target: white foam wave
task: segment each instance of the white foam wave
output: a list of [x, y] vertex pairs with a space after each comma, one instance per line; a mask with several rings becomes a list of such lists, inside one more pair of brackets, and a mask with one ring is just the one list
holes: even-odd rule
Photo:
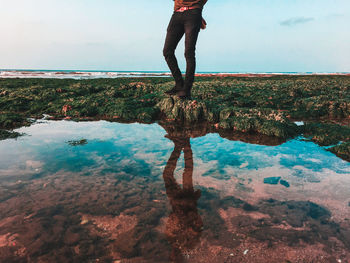
[[[72, 71], [64, 70], [60, 71], [44, 70], [0, 70], [0, 78], [44, 78], [67, 79], [86, 79], [109, 78], [134, 77], [167, 77], [171, 76], [171, 72], [137, 72], [129, 71], [131, 72], [123, 71]], [[262, 76], [289, 75], [350, 75], [350, 73], [343, 72], [337, 73], [312, 73], [314, 72], [300, 73], [287, 72], [285, 73], [281, 72], [271, 73], [264, 73], [248, 72], [244, 73], [240, 72], [235, 73], [229, 72], [205, 72], [195, 74], [198, 76], [238, 76], [247, 77]]]
[[170, 73], [164, 72], [108, 72], [100, 71], [102, 72], [90, 71], [37, 71], [15, 70], [0, 70], [0, 78], [45, 78], [68, 79], [87, 79], [106, 78], [110, 78], [133, 77], [165, 77], [170, 76]]

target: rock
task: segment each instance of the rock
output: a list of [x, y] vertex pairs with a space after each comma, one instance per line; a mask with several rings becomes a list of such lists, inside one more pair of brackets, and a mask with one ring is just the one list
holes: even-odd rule
[[284, 180], [280, 180], [280, 184], [288, 188], [290, 187], [290, 184], [288, 182]]
[[207, 120], [207, 116], [208, 111], [206, 105], [202, 102], [198, 102], [194, 100], [181, 100], [175, 96], [171, 96], [173, 97], [163, 99], [156, 105], [160, 110], [165, 115], [167, 119], [172, 119], [178, 121], [193, 123], [199, 122]]
[[79, 233], [75, 233], [68, 229], [65, 234], [64, 237], [64, 243], [68, 245], [73, 245], [79, 242], [81, 237]]
[[279, 180], [280, 182], [281, 177], [267, 177], [269, 178], [264, 178], [264, 184], [269, 184], [274, 185], [278, 184]]
[[29, 125], [29, 123], [26, 118], [19, 114], [15, 113], [1, 113], [0, 116], [0, 129], [12, 129], [20, 127]]

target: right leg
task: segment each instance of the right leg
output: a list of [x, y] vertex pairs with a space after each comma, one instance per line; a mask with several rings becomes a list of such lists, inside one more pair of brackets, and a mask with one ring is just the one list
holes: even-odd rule
[[202, 9], [195, 9], [186, 11], [185, 12], [186, 17], [185, 26], [185, 47], [186, 69], [186, 76], [184, 86], [184, 91], [178, 93], [178, 96], [187, 98], [191, 98], [191, 91], [194, 80], [195, 73], [196, 63], [195, 53], [197, 40], [201, 25], [202, 19]]
[[170, 21], [169, 25], [167, 29], [167, 33], [163, 51], [163, 54], [170, 70], [175, 80], [176, 84], [175, 89], [180, 90], [183, 88], [184, 82], [181, 72], [179, 68], [177, 60], [175, 56], [175, 50], [179, 42], [183, 36], [185, 31], [184, 30], [184, 26], [181, 20], [181, 13], [174, 13]]

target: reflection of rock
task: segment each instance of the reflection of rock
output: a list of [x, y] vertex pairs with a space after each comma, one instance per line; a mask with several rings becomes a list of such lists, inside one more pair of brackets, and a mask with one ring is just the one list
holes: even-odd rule
[[167, 133], [170, 133], [174, 136], [195, 138], [204, 136], [210, 133], [214, 133], [218, 132], [221, 137], [229, 140], [236, 141], [240, 141], [253, 144], [265, 145], [270, 146], [274, 146], [282, 144], [285, 140], [281, 138], [264, 135], [255, 133], [255, 134], [244, 133], [236, 131], [221, 130], [217, 130], [214, 126], [206, 122], [203, 122], [191, 124], [186, 123], [184, 124], [180, 124], [176, 122], [170, 122], [160, 121], [159, 124], [165, 129]]
[[29, 123], [27, 119], [21, 115], [17, 113], [5, 113], [1, 112], [0, 117], [0, 140], [8, 139], [12, 138], [16, 138], [23, 135], [23, 134], [17, 132], [9, 131], [9, 129], [12, 129], [17, 128], [23, 126], [27, 126]]
[[349, 162], [350, 162], [350, 142], [346, 142], [339, 145], [333, 147], [329, 149], [327, 149], [335, 154], [339, 157]]
[[209, 124], [204, 122], [200, 123], [190, 124], [179, 125], [179, 123], [173, 122], [166, 122], [162, 121], [158, 123], [158, 124], [163, 127], [168, 134], [171, 134], [172, 137], [193, 138], [201, 137], [213, 132], [212, 128]]
[[310, 123], [306, 123], [303, 127], [304, 136], [311, 139], [311, 140], [320, 145], [323, 146], [335, 145], [336, 144], [340, 141], [349, 141], [350, 139], [350, 127], [336, 124], [319, 123], [311, 122]]
[[341, 142], [341, 144], [328, 149], [329, 151], [334, 153], [339, 157], [347, 161], [350, 161], [350, 127], [345, 125], [334, 124], [326, 123], [319, 123], [312, 122], [306, 123], [303, 127], [304, 136], [308, 138], [314, 142], [322, 146], [330, 146], [335, 145]]
[[213, 124], [218, 123], [218, 127], [225, 130], [236, 131], [247, 133], [251, 132], [271, 136], [275, 136], [281, 138], [287, 138], [297, 134], [297, 126], [285, 117], [284, 113], [274, 110], [268, 109], [262, 110], [230, 107], [217, 111], [215, 106], [212, 106], [213, 108], [208, 107], [205, 102], [199, 102], [195, 100], [181, 100], [174, 97], [162, 99], [157, 105], [168, 120], [169, 119], [184, 122], [194, 123], [203, 122], [208, 122]]
[[0, 129], [0, 140], [10, 139], [17, 138], [23, 134], [21, 134], [16, 132], [4, 130]]

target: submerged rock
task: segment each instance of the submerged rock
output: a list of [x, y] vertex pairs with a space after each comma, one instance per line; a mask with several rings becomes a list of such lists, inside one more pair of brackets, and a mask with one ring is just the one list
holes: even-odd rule
[[264, 184], [270, 184], [274, 185], [278, 184], [279, 180], [280, 182], [281, 177], [267, 177], [269, 178], [264, 178]]
[[288, 188], [290, 187], [290, 184], [288, 182], [284, 180], [280, 180], [280, 184]]

